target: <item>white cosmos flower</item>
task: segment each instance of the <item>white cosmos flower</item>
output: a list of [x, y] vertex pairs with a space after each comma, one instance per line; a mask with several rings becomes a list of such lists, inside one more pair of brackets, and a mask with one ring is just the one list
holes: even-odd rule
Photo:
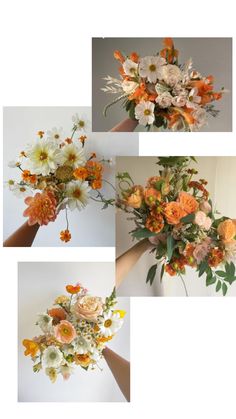
[[61, 351], [55, 346], [54, 347], [53, 345], [46, 348], [43, 353], [42, 360], [42, 364], [44, 368], [57, 368], [62, 364], [63, 360], [63, 355]]
[[155, 118], [154, 115], [154, 110], [155, 106], [154, 103], [153, 103], [149, 101], [141, 101], [135, 108], [135, 117], [139, 122], [140, 124], [145, 126], [147, 125], [151, 125], [153, 122]]
[[138, 64], [133, 61], [129, 59], [126, 59], [123, 64], [123, 69], [126, 75], [133, 77], [137, 74], [138, 66]]
[[109, 311], [104, 313], [102, 317], [100, 317], [99, 321], [99, 325], [101, 333], [103, 336], [108, 337], [114, 335], [121, 327], [123, 323], [123, 319], [120, 318], [120, 314], [118, 313], [113, 313], [110, 309]]
[[163, 93], [158, 95], [156, 99], [156, 103], [158, 104], [160, 108], [167, 108], [171, 106], [173, 97], [172, 96], [169, 92], [165, 92]]
[[72, 116], [72, 120], [76, 131], [79, 131], [86, 132], [90, 130], [90, 122], [85, 115], [83, 115], [79, 116], [77, 112], [76, 114]]
[[122, 88], [125, 93], [130, 94], [134, 92], [139, 85], [137, 82], [125, 80], [122, 83]]
[[71, 143], [72, 144], [65, 145], [61, 150], [61, 155], [62, 163], [65, 165], [71, 166], [74, 168], [78, 166], [84, 166], [86, 162], [86, 160], [83, 149], [79, 149], [75, 144]]
[[27, 186], [25, 185], [15, 184], [10, 188], [14, 195], [19, 198], [28, 197], [26, 196], [32, 195], [32, 193], [31, 189]]
[[163, 58], [158, 56], [147, 56], [145, 57], [140, 59], [139, 69], [139, 73], [141, 77], [145, 77], [148, 81], [152, 83], [156, 83], [157, 79], [160, 79], [162, 74], [162, 67], [166, 62], [167, 61]]
[[168, 64], [162, 67], [162, 72], [161, 79], [168, 85], [173, 87], [182, 80], [182, 73], [180, 69], [177, 65]]
[[56, 170], [57, 166], [61, 161], [61, 154], [58, 145], [48, 140], [41, 139], [37, 141], [37, 143], [30, 147], [28, 151], [27, 150], [27, 155], [29, 159], [32, 172], [36, 174], [41, 174], [46, 177], [51, 171], [52, 173]]
[[43, 313], [38, 315], [37, 323], [41, 329], [44, 333], [51, 333], [53, 330], [52, 320], [53, 320], [47, 313]]
[[69, 207], [72, 211], [76, 208], [80, 210], [81, 210], [88, 204], [89, 196], [89, 192], [91, 188], [88, 183], [89, 182], [77, 181], [72, 181], [67, 184], [66, 189], [66, 194], [67, 202]]
[[198, 89], [196, 88], [192, 88], [188, 95], [187, 102], [186, 101], [186, 106], [189, 108], [197, 109], [198, 107], [198, 103], [199, 105], [201, 101], [201, 97], [199, 96], [198, 95]]
[[47, 131], [47, 139], [50, 141], [59, 143], [63, 141], [63, 128], [56, 129], [58, 128], [55, 127], [50, 130]]

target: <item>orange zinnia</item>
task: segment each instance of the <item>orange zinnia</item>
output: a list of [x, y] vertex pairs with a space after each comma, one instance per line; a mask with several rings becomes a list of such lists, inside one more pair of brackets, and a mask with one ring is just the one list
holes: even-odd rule
[[179, 202], [177, 202], [173, 201], [166, 204], [164, 211], [164, 214], [168, 223], [172, 225], [180, 224], [179, 223], [180, 221], [187, 213], [184, 211]]
[[183, 191], [179, 193], [178, 200], [182, 208], [187, 214], [194, 213], [198, 210], [199, 205], [195, 198], [193, 196], [186, 192]]
[[80, 179], [85, 180], [88, 176], [88, 170], [84, 167], [79, 167], [74, 170], [73, 175], [76, 179]]
[[30, 355], [34, 358], [39, 350], [39, 345], [35, 342], [31, 340], [25, 339], [24, 339], [22, 343], [25, 347], [26, 348], [24, 352], [24, 354], [25, 356]]

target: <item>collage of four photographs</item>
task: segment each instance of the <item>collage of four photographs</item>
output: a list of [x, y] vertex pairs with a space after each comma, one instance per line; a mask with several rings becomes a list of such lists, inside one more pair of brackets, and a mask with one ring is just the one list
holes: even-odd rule
[[[116, 262], [53, 262], [53, 252], [51, 262], [18, 262], [18, 402], [79, 401], [102, 401], [119, 402], [130, 401], [130, 367], [135, 368], [130, 359], [130, 305], [133, 297], [193, 297], [236, 296], [235, 274], [236, 246], [236, 199], [233, 193], [236, 170], [236, 156], [184, 156], [158, 155], [158, 142], [169, 135], [175, 143], [177, 133], [182, 132], [184, 137], [194, 136], [196, 132], [232, 132], [232, 38], [93, 38], [92, 43], [92, 107], [4, 107], [4, 247], [26, 247], [69, 248], [112, 247], [116, 249]], [[157, 142], [155, 154], [148, 156], [139, 156], [139, 134], [151, 131]], [[81, 390], [78, 395], [75, 384], [79, 377]]]

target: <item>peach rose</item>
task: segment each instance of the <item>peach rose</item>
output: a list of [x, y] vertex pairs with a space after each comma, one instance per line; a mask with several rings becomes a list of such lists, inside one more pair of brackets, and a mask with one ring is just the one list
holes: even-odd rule
[[166, 204], [164, 212], [164, 214], [168, 223], [174, 225], [179, 224], [180, 220], [186, 215], [188, 215], [186, 213], [181, 206], [179, 202], [177, 202], [173, 201]]
[[143, 187], [139, 185], [135, 185], [132, 189], [131, 193], [130, 194], [126, 199], [126, 204], [132, 208], [140, 208], [143, 198]]
[[94, 297], [86, 295], [85, 296], [79, 297], [77, 301], [73, 306], [73, 310], [75, 314], [78, 318], [92, 322], [96, 322], [99, 315], [101, 315], [103, 311], [103, 303], [101, 298], [99, 297]]
[[183, 191], [179, 193], [178, 200], [183, 210], [188, 214], [196, 212], [198, 209], [199, 205], [195, 198], [191, 195], [186, 192]]
[[220, 223], [217, 229], [218, 233], [223, 241], [228, 242], [229, 242], [234, 239], [234, 238], [236, 234], [236, 225], [235, 220], [228, 219]]

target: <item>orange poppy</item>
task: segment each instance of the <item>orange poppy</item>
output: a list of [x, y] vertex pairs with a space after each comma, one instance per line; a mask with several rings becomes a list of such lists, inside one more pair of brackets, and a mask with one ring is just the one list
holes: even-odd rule
[[71, 285], [67, 285], [66, 288], [67, 292], [71, 294], [76, 294], [80, 291], [81, 287], [79, 285], [75, 286]]

